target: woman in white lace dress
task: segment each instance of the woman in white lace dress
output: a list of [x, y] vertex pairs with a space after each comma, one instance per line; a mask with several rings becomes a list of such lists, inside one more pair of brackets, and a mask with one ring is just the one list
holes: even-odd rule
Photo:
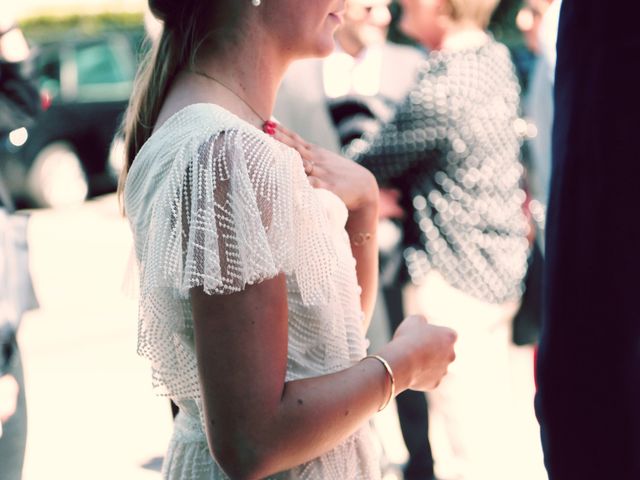
[[[455, 332], [429, 325], [423, 317], [408, 317], [378, 356], [366, 357], [365, 331], [373, 305], [377, 279], [376, 229], [378, 192], [374, 178], [357, 164], [326, 153], [317, 164], [303, 162], [298, 152], [269, 135], [275, 130], [269, 119], [279, 82], [289, 62], [304, 56], [328, 54], [333, 47], [332, 35], [340, 20], [343, 0], [186, 0], [150, 0], [151, 11], [165, 23], [164, 31], [139, 75], [125, 124], [128, 163], [123, 184], [125, 209], [133, 231], [140, 274], [139, 353], [151, 361], [154, 387], [181, 407], [163, 468], [164, 478], [186, 480], [278, 478], [332, 480], [376, 480], [380, 475], [367, 421], [397, 393], [408, 388], [425, 390], [436, 387], [452, 360]], [[289, 145], [301, 141], [292, 135], [284, 139]], [[279, 139], [289, 135], [280, 129]]]

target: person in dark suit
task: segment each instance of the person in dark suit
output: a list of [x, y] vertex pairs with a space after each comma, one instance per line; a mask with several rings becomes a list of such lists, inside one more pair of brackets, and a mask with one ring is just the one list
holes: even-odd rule
[[536, 407], [540, 423], [546, 466], [551, 480], [636, 480], [640, 478], [640, 310], [637, 302], [640, 266], [640, 227], [637, 195], [640, 172], [638, 140], [640, 94], [636, 64], [640, 54], [640, 31], [637, 27], [638, 3], [629, 0], [613, 4], [600, 0], [564, 0], [560, 21], [555, 88], [555, 123], [553, 137], [553, 169], [546, 244], [546, 308], [538, 360], [538, 391]]

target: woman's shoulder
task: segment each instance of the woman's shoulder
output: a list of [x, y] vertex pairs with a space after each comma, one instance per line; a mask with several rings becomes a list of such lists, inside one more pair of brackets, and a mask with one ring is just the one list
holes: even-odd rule
[[302, 184], [298, 177], [305, 176], [301, 160], [291, 148], [287, 151], [272, 138], [227, 110], [214, 104], [193, 104], [176, 112], [157, 128], [138, 153], [128, 173], [124, 191], [125, 207], [130, 217], [147, 210], [158, 203], [169, 201], [180, 192], [183, 197], [188, 189], [193, 189], [192, 195], [208, 195], [214, 200], [228, 190], [235, 192], [242, 184], [245, 194], [261, 198], [268, 197], [271, 202], [284, 202], [287, 198], [282, 193], [293, 185]]
[[211, 161], [230, 163], [234, 160], [266, 163], [272, 163], [280, 153], [274, 144], [274, 139], [226, 109], [213, 103], [195, 103], [182, 108], [167, 117], [143, 145], [137, 155], [130, 169], [127, 182], [132, 183], [135, 179], [153, 176], [154, 172], [163, 173], [170, 171], [182, 171], [194, 162]]
[[304, 302], [325, 302], [335, 271], [336, 253], [321, 203], [307, 179], [298, 153], [220, 107], [207, 104], [191, 106], [175, 114], [159, 127], [134, 162], [125, 188], [125, 207], [135, 234], [139, 258], [168, 258], [172, 260], [165, 265], [155, 262], [147, 273], [146, 288], [170, 287], [177, 290], [182, 298], [188, 298], [189, 289], [202, 284], [207, 293], [233, 293], [261, 279], [270, 278], [279, 272], [295, 273]]
[[186, 106], [174, 112], [158, 127], [154, 131], [143, 147], [143, 150], [147, 144], [152, 145], [159, 143], [165, 146], [169, 144], [174, 145], [181, 145], [186, 142], [193, 143], [224, 132], [234, 132], [241, 133], [243, 137], [249, 140], [263, 143], [269, 141], [270, 137], [260, 130], [223, 107], [213, 103], [195, 103]]

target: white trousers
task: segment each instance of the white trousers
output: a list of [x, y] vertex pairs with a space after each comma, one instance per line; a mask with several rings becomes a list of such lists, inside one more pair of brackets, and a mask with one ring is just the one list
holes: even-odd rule
[[429, 393], [430, 436], [437, 476], [440, 480], [537, 480], [547, 478], [543, 465], [537, 425], [533, 409], [533, 348], [517, 348], [511, 343], [512, 319], [519, 306], [518, 301], [498, 305], [483, 302], [449, 285], [438, 272], [431, 272], [422, 285], [408, 287], [405, 298], [406, 313], [422, 313], [434, 324], [450, 327], [459, 333], [455, 348], [456, 360], [450, 365], [449, 372], [435, 391]]

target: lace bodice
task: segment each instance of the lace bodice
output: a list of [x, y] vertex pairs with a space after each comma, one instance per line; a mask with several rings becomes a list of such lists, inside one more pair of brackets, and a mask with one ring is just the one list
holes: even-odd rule
[[[228, 294], [281, 273], [286, 274], [289, 312], [287, 381], [326, 374], [347, 368], [364, 357], [366, 348], [354, 261], [345, 229], [347, 209], [335, 194], [310, 187], [298, 154], [222, 108], [211, 104], [196, 104], [183, 109], [163, 124], [141, 149], [130, 170], [125, 188], [125, 205], [134, 237], [140, 277], [138, 352], [151, 361], [153, 384], [159, 394], [168, 395], [183, 407], [184, 418], [178, 423], [165, 465], [166, 479], [226, 479], [209, 454], [202, 426], [202, 414], [189, 294], [190, 288], [201, 287], [209, 294]], [[378, 479], [378, 466], [366, 426], [333, 451], [277, 478], [324, 479]]]

